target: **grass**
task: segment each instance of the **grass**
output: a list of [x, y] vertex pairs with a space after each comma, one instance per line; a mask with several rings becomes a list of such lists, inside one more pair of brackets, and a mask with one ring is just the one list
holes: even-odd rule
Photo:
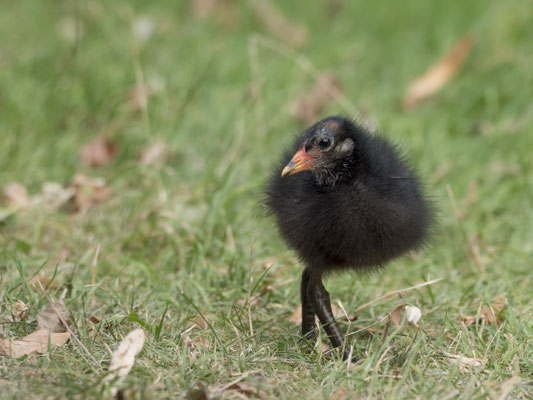
[[[0, 356], [0, 384], [3, 398], [99, 398], [112, 350], [132, 328], [144, 327], [148, 339], [125, 383], [124, 396], [134, 398], [176, 398], [200, 396], [204, 389], [211, 398], [254, 397], [244, 383], [265, 398], [341, 399], [346, 398], [531, 398], [533, 394], [533, 286], [531, 279], [533, 256], [532, 172], [533, 120], [530, 91], [533, 86], [532, 9], [529, 1], [406, 2], [278, 2], [285, 15], [306, 25], [310, 36], [306, 46], [287, 55], [264, 44], [267, 33], [245, 2], [237, 4], [235, 21], [221, 12], [204, 19], [193, 18], [189, 2], [15, 1], [0, 13], [0, 188], [13, 181], [23, 183], [34, 196], [45, 181], [68, 183], [76, 172], [103, 177], [115, 195], [77, 216], [62, 210], [32, 207], [5, 214], [0, 223], [0, 334], [5, 338], [22, 336], [36, 329], [35, 316], [48, 305], [47, 297], [27, 283], [38, 272], [54, 280], [46, 292], [52, 300], [63, 298], [71, 314], [71, 327], [96, 362], [74, 341], [44, 354], [12, 359]], [[440, 277], [440, 282], [373, 305], [357, 313], [356, 325], [372, 325], [401, 301], [422, 308], [422, 330], [391, 329], [388, 337], [362, 332], [349, 337], [362, 361], [353, 366], [306, 351], [299, 341], [299, 327], [288, 319], [299, 301], [299, 264], [277, 236], [272, 221], [264, 217], [259, 200], [264, 178], [287, 138], [304, 127], [289, 114], [287, 104], [314, 85], [314, 77], [303, 69], [301, 60], [312, 62], [318, 71], [332, 70], [350, 102], [378, 124], [380, 130], [402, 145], [425, 176], [440, 209], [439, 224], [430, 247], [414, 258], [406, 257], [393, 263], [383, 272], [367, 276], [343, 275], [330, 279], [326, 287], [349, 311], [388, 292]], [[412, 112], [404, 112], [399, 105], [406, 86], [467, 33], [477, 41], [460, 73], [436, 96]], [[120, 155], [109, 165], [95, 169], [82, 166], [78, 150], [103, 131], [120, 146]], [[499, 294], [508, 299], [501, 324], [461, 324], [460, 316], [477, 314]], [[129, 93], [136, 84], [156, 80], [164, 83], [143, 112], [129, 107]], [[161, 166], [147, 166], [137, 162], [140, 151], [155, 140], [163, 140], [174, 155]], [[143, 16], [154, 23], [154, 33], [146, 42], [137, 39], [131, 26]], [[462, 368], [444, 353], [484, 359], [483, 366]], [[13, 319], [13, 304], [20, 300], [30, 307], [27, 321]], [[352, 112], [344, 104], [332, 103], [320, 115]], [[251, 295], [262, 293], [249, 319], [247, 304], [251, 272]], [[457, 200], [460, 216], [455, 215], [451, 198]], [[332, 3], [344, 4], [340, 11], [329, 8]], [[93, 261], [98, 245], [101, 251], [93, 269]]]

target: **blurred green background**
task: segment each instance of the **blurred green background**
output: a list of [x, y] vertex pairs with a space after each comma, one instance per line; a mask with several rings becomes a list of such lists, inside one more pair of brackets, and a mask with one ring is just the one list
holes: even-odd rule
[[[53, 299], [63, 298], [72, 315], [72, 327], [99, 364], [90, 363], [74, 341], [44, 356], [0, 357], [0, 376], [11, 397], [99, 397], [110, 357], [105, 346], [112, 348], [132, 328], [141, 325], [148, 333], [147, 343], [128, 379], [124, 395], [136, 398], [172, 398], [203, 393], [211, 397], [234, 398], [254, 395], [228, 387], [238, 378], [262, 397], [352, 398], [352, 392], [363, 398], [432, 398], [444, 393], [453, 398], [499, 397], [506, 383], [513, 398], [529, 398], [533, 371], [532, 235], [533, 65], [533, 3], [527, 0], [446, 2], [406, 1], [273, 1], [267, 10], [255, 1], [86, 1], [0, 1], [0, 190], [15, 181], [27, 189], [27, 204], [15, 204], [6, 193], [0, 209], [0, 335], [9, 339], [35, 331], [35, 316], [49, 304], [45, 295], [27, 285], [32, 275], [53, 278], [47, 294]], [[343, 363], [305, 352], [298, 342], [298, 326], [288, 320], [298, 303], [300, 266], [278, 237], [261, 206], [262, 184], [283, 148], [307, 124], [294, 115], [294, 103], [311, 91], [325, 72], [333, 76], [341, 95], [326, 100], [316, 119], [335, 113], [358, 118], [399, 143], [422, 173], [440, 209], [434, 240], [421, 254], [399, 260], [379, 275], [333, 277], [327, 285], [349, 311], [387, 292], [439, 277], [444, 280], [430, 288], [409, 293], [405, 301], [423, 308], [424, 332], [401, 331], [382, 344], [380, 334], [350, 337], [363, 362], [347, 370]], [[475, 43], [452, 79], [439, 91], [409, 111], [401, 105], [408, 86], [445, 55], [467, 34]], [[99, 179], [110, 194], [99, 198], [90, 184], [85, 198], [74, 205], [52, 205], [42, 186], [49, 181], [71, 191], [76, 173]], [[458, 323], [461, 316], [476, 315], [499, 294], [509, 301], [502, 324]], [[103, 135], [116, 151], [102, 166], [91, 166], [82, 154], [87, 145]], [[395, 304], [382, 301], [358, 314], [357, 326], [374, 323]], [[466, 371], [450, 362], [441, 351], [482, 359], [484, 367]], [[252, 311], [254, 334], [249, 328], [247, 302], [250, 270], [258, 299]], [[12, 307], [18, 300], [29, 306], [29, 318], [17, 320]], [[156, 144], [160, 147], [152, 162], [142, 158]], [[199, 313], [205, 314], [210, 325], [201, 327]], [[97, 246], [101, 247], [95, 268], [92, 264]]]

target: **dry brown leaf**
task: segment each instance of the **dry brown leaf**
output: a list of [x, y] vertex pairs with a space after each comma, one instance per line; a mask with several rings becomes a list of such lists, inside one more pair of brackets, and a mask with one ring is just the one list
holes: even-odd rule
[[217, 21], [221, 23], [226, 28], [230, 28], [237, 25], [238, 17], [238, 5], [236, 0], [194, 0], [192, 4], [193, 6], [193, 14], [195, 18], [207, 18], [213, 15], [215, 15]]
[[63, 301], [61, 301], [52, 303], [50, 307], [41, 312], [37, 316], [37, 323], [39, 329], [45, 329], [51, 332], [55, 333], [59, 332], [63, 332], [67, 330], [62, 321], [61, 322], [61, 318], [66, 322], [69, 317], [69, 313]]
[[131, 90], [129, 94], [129, 105], [131, 109], [135, 111], [147, 109], [146, 108], [148, 105], [148, 101], [152, 94], [152, 91], [149, 86], [145, 85], [135, 85]]
[[328, 14], [332, 15], [336, 15], [340, 12], [342, 11], [345, 6], [345, 0], [328, 0], [326, 5]]
[[106, 137], [102, 135], [82, 147], [79, 154], [84, 165], [91, 167], [97, 167], [104, 166], [110, 163], [118, 154], [119, 149], [117, 144], [113, 142]]
[[258, 18], [269, 32], [290, 45], [297, 47], [303, 46], [308, 41], [308, 31], [304, 25], [290, 21], [272, 4], [270, 0], [253, 0], [251, 3], [253, 11]]
[[55, 290], [59, 288], [60, 286], [57, 280], [52, 281], [51, 278], [41, 274], [39, 274], [30, 279], [28, 283], [32, 289], [37, 290], [41, 290], [41, 286], [43, 289], [47, 289], [47, 288]]
[[3, 191], [4, 193], [3, 200], [2, 202], [9, 207], [22, 208], [28, 207], [30, 204], [30, 199], [27, 190], [24, 185], [17, 182], [12, 182], [5, 186]]
[[341, 92], [336, 77], [330, 73], [325, 73], [319, 77], [314, 87], [310, 92], [306, 93], [292, 103], [289, 107], [292, 115], [299, 119], [307, 124], [310, 124], [316, 120], [318, 116], [324, 108], [335, 99], [333, 98]]
[[493, 309], [499, 313], [500, 312], [508, 305], [508, 302], [506, 298], [502, 295], [498, 295], [492, 300], [490, 304]]
[[107, 199], [113, 191], [107, 186], [102, 178], [91, 178], [79, 173], [73, 177], [71, 184], [64, 187], [58, 183], [52, 182], [44, 182], [41, 192], [34, 196], [31, 202], [33, 206], [38, 206], [50, 210], [56, 210], [61, 209], [62, 211], [73, 212], [82, 211]]
[[344, 400], [346, 399], [346, 395], [345, 390], [343, 386], [339, 386], [335, 388], [330, 395], [329, 400]]
[[192, 4], [193, 8], [193, 13], [196, 18], [205, 18], [209, 16], [216, 10], [219, 0], [193, 0]]
[[41, 207], [48, 210], [56, 210], [62, 207], [73, 199], [75, 192], [74, 188], [70, 187], [64, 187], [60, 184], [55, 182], [45, 182], [42, 186], [41, 192], [33, 197], [32, 202], [33, 205]]
[[289, 316], [289, 321], [295, 324], [299, 324], [301, 323], [302, 311], [302, 307], [301, 302], [292, 312], [290, 318]]
[[458, 367], [461, 372], [467, 372], [473, 367], [479, 367], [485, 365], [485, 360], [482, 359], [466, 357], [460, 354], [451, 354], [441, 350], [442, 354], [449, 358], [451, 363], [458, 363]]
[[72, 183], [75, 190], [74, 203], [75, 207], [75, 211], [82, 211], [87, 209], [106, 200], [111, 195], [112, 191], [106, 184], [102, 178], [96, 178], [88, 177], [78, 172], [74, 177]]
[[243, 306], [247, 305], [248, 306], [252, 309], [256, 308], [259, 304], [260, 297], [253, 295], [249, 298], [249, 302], [248, 299], [248, 298], [241, 299], [237, 301], [237, 303], [239, 306]]
[[503, 176], [507, 175], [516, 176], [520, 175], [522, 172], [522, 167], [517, 163], [505, 163], [501, 161], [495, 161], [487, 164], [487, 172], [492, 176], [496, 175]]
[[193, 0], [193, 13], [196, 18], [206, 18], [216, 13], [224, 12], [223, 9], [226, 8], [230, 8], [236, 4], [235, 0]]
[[248, 383], [244, 382], [239, 382], [233, 384], [225, 389], [235, 391], [249, 398], [253, 397], [263, 399], [267, 397], [264, 392]]
[[208, 320], [212, 314], [208, 312], [203, 312], [201, 317], [200, 315], [199, 315], [193, 319], [193, 323], [195, 328], [199, 330], [205, 330], [209, 328], [209, 327], [206, 320]]
[[12, 304], [11, 308], [11, 312], [13, 316], [15, 321], [23, 321], [27, 320], [29, 313], [29, 311], [30, 307], [22, 301], [21, 300], [17, 300], [16, 302]]
[[61, 248], [58, 252], [56, 256], [54, 261], [58, 263], [64, 263], [70, 255], [70, 251], [69, 250], [65, 248]]
[[[199, 334], [195, 334], [191, 335], [187, 335], [183, 336], [183, 340], [185, 347], [193, 349], [203, 348], [207, 348], [210, 344], [209, 340], [205, 335]], [[192, 353], [188, 353], [192, 358], [196, 357], [196, 356], [193, 351]]]
[[208, 392], [207, 388], [200, 382], [196, 382], [187, 392], [187, 396], [186, 398], [190, 400], [207, 400], [209, 399]]
[[501, 313], [508, 304], [507, 299], [501, 295], [497, 295], [491, 302], [488, 306], [484, 306], [480, 311], [478, 315], [462, 316], [460, 317], [459, 321], [467, 325], [484, 324], [490, 325], [496, 323], [499, 325], [503, 322], [503, 317]]
[[149, 165], [162, 166], [165, 162], [169, 156], [168, 146], [165, 142], [161, 140], [157, 140], [142, 150], [140, 156], [140, 163], [145, 165]]
[[0, 355], [10, 356], [16, 358], [35, 352], [40, 353], [47, 352], [49, 343], [55, 346], [62, 346], [67, 342], [70, 336], [70, 332], [54, 333], [46, 329], [40, 329], [20, 339], [6, 339], [0, 340]]
[[406, 109], [411, 109], [417, 106], [420, 102], [429, 97], [438, 91], [444, 86], [455, 76], [464, 60], [468, 54], [474, 42], [472, 37], [466, 36], [457, 42], [449, 53], [440, 59], [428, 70], [408, 87], [404, 96], [403, 104]]
[[[469, 315], [467, 316], [462, 316], [459, 318], [459, 322], [461, 322], [465, 324], [466, 325], [475, 325], [478, 321], [478, 317], [473, 315]], [[479, 319], [481, 323], [481, 321], [483, 320]]]
[[414, 326], [414, 327], [418, 327], [418, 323], [422, 315], [421, 311], [418, 307], [414, 306], [404, 303], [403, 303], [396, 306], [390, 313], [390, 321], [398, 328], [402, 326], [403, 319], [404, 315], [407, 323]]
[[407, 305], [407, 304], [403, 303], [398, 305], [390, 312], [390, 319], [398, 329], [401, 325], [403, 313]]
[[111, 363], [109, 369], [109, 374], [105, 377], [104, 382], [107, 383], [113, 381], [111, 390], [113, 397], [118, 391], [119, 387], [124, 379], [130, 371], [135, 361], [135, 356], [142, 350], [145, 340], [145, 332], [141, 329], [135, 329], [126, 335], [113, 353]]
[[[251, 309], [257, 307], [260, 303], [260, 299], [266, 294], [277, 288], [292, 282], [294, 280], [293, 279], [287, 280], [271, 285], [265, 286], [261, 288], [256, 295], [250, 296], [248, 303], [248, 297], [238, 300], [237, 304], [241, 306], [249, 305]], [[268, 267], [264, 268], [267, 269]]]

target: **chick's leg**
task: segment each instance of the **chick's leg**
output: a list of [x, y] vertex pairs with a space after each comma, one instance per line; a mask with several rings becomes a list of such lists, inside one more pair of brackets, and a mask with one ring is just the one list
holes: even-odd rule
[[309, 285], [311, 281], [311, 275], [309, 270], [305, 269], [302, 275], [301, 286], [302, 319], [302, 334], [304, 338], [314, 345], [316, 337], [315, 332], [315, 313], [313, 305], [309, 297]]
[[[344, 339], [340, 332], [333, 315], [329, 294], [324, 287], [320, 279], [312, 279], [308, 288], [308, 295], [314, 310], [320, 322], [324, 328], [333, 346], [337, 348], [342, 348], [344, 345]], [[349, 351], [345, 348], [343, 355], [343, 359], [345, 360], [349, 358]]]

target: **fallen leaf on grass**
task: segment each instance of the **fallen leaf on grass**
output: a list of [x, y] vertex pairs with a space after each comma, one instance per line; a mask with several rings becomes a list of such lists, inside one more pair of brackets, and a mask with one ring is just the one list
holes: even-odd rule
[[149, 165], [162, 166], [169, 157], [169, 153], [167, 144], [161, 140], [157, 140], [143, 149], [140, 155], [140, 163], [145, 165]]
[[95, 205], [104, 201], [111, 195], [112, 191], [106, 184], [102, 178], [93, 178], [77, 172], [72, 181], [72, 184], [75, 190], [74, 202], [75, 204], [75, 211], [82, 211], [87, 209], [94, 205]]
[[193, 8], [193, 13], [196, 18], [205, 18], [209, 16], [214, 13], [217, 7], [218, 0], [193, 0], [192, 4]]
[[128, 103], [130, 108], [134, 111], [144, 110], [148, 107], [149, 101], [152, 96], [163, 91], [166, 87], [167, 84], [165, 79], [160, 74], [152, 73], [147, 78], [145, 83], [138, 83], [133, 86], [129, 92], [128, 97]]
[[41, 312], [37, 316], [37, 323], [39, 329], [44, 329], [48, 330], [53, 333], [63, 332], [67, 330], [65, 326], [61, 320], [62, 319], [66, 322], [69, 317], [69, 313], [63, 301], [62, 301], [52, 303], [51, 307], [48, 308]]
[[406, 306], [406, 304], [401, 304], [397, 306], [390, 312], [390, 319], [394, 324], [398, 329], [401, 325], [402, 318], [403, 312]]
[[245, 306], [252, 308], [250, 309], [255, 309], [260, 303], [260, 296], [253, 295], [251, 296], [250, 297], [248, 302], [248, 298], [241, 299], [237, 301], [237, 304], [242, 307]]
[[21, 339], [11, 340], [13, 339], [6, 339], [0, 340], [0, 355], [10, 356], [16, 358], [35, 352], [40, 353], [47, 352], [49, 343], [55, 346], [62, 346], [67, 342], [70, 336], [70, 332], [65, 332], [57, 333], [51, 332], [47, 329], [39, 329]]
[[502, 161], [497, 160], [497, 161], [492, 162], [487, 165], [487, 172], [492, 176], [496, 175], [499, 177], [503, 177], [507, 175], [514, 176], [519, 176], [522, 172], [522, 168], [520, 164], [516, 163], [505, 163]]
[[27, 208], [30, 204], [30, 199], [27, 190], [25, 186], [17, 182], [12, 182], [4, 187], [3, 194], [4, 192], [3, 200], [2, 202], [9, 207], [22, 208]]
[[[209, 330], [209, 326], [207, 322], [212, 316], [212, 314], [207, 312], [203, 312], [202, 314], [195, 317], [192, 321], [193, 325], [187, 331], [183, 338], [185, 346], [193, 348], [198, 347], [205, 347], [209, 346], [209, 341], [205, 334], [205, 331]], [[188, 333], [193, 330], [197, 331], [190, 334]]]
[[422, 315], [421, 310], [417, 307], [413, 306], [403, 303], [395, 307], [390, 313], [390, 319], [394, 324], [397, 328], [401, 327], [404, 315], [408, 324], [418, 327], [418, 323]]
[[55, 182], [47, 182], [43, 183], [41, 191], [31, 199], [32, 206], [37, 206], [47, 210], [54, 211], [60, 209], [63, 211], [72, 212], [84, 211], [92, 206], [102, 202], [108, 198], [112, 192], [103, 179], [88, 177], [79, 173], [73, 177], [72, 182], [65, 186]]
[[448, 357], [452, 363], [458, 363], [458, 367], [461, 372], [468, 372], [471, 367], [479, 367], [484, 365], [485, 361], [482, 359], [466, 357], [460, 354], [451, 354], [444, 351], [440, 350], [444, 356]]
[[82, 147], [79, 154], [84, 165], [91, 167], [98, 167], [108, 165], [118, 154], [119, 149], [117, 145], [106, 137], [102, 135], [103, 136], [99, 136], [89, 143]]
[[57, 281], [56, 280], [52, 281], [52, 279], [42, 274], [37, 274], [39, 275], [35, 276], [28, 281], [29, 286], [33, 289], [36, 290], [41, 290], [41, 286], [44, 289], [50, 288], [55, 290], [60, 288], [58, 287], [60, 287]]
[[[38, 314], [37, 318], [38, 330], [28, 335], [21, 339], [5, 339], [0, 341], [0, 354], [17, 358], [23, 355], [37, 352], [42, 353], [48, 350], [49, 343], [56, 346], [60, 346], [65, 344], [70, 336], [70, 332], [64, 332], [66, 328], [61, 320], [62, 317], [65, 322], [68, 318], [68, 311], [63, 301], [52, 303], [51, 307]], [[61, 318], [57, 314], [61, 315]]]
[[275, 289], [285, 285], [292, 282], [294, 280], [292, 279], [280, 282], [271, 285], [265, 286], [255, 295], [250, 296], [248, 302], [248, 297], [238, 300], [237, 304], [241, 306], [248, 306], [252, 309], [260, 305], [260, 299], [266, 294], [274, 290]]
[[495, 323], [500, 324], [503, 322], [502, 312], [507, 305], [508, 304], [507, 300], [504, 296], [500, 295], [493, 299], [489, 305], [482, 308], [478, 315], [461, 316], [459, 321], [467, 325], [484, 324], [490, 325]]
[[41, 192], [36, 195], [32, 198], [32, 205], [41, 207], [47, 210], [57, 210], [72, 200], [75, 194], [75, 189], [71, 187], [64, 187], [60, 184], [55, 182], [45, 182], [42, 186]]
[[233, 384], [226, 388], [226, 390], [231, 391], [235, 391], [243, 395], [248, 398], [252, 398], [251, 397], [263, 399], [266, 398], [265, 393], [248, 383], [244, 382], [239, 382]]
[[26, 321], [29, 315], [29, 313], [30, 307], [22, 301], [21, 300], [17, 300], [16, 302], [12, 304], [11, 309], [11, 315], [13, 316], [8, 316], [7, 320], [12, 321]]
[[337, 386], [332, 392], [329, 397], [329, 400], [344, 400], [346, 399], [346, 395], [345, 390], [343, 386]]
[[194, 0], [192, 4], [193, 6], [193, 13], [195, 18], [206, 18], [215, 15], [217, 21], [220, 22], [223, 27], [227, 28], [231, 28], [237, 25], [238, 19], [238, 5], [236, 0]]
[[208, 400], [209, 398], [207, 389], [201, 382], [197, 382], [187, 391], [187, 395], [186, 398], [190, 400]]
[[105, 377], [104, 382], [107, 383], [112, 382], [111, 390], [113, 397], [117, 394], [119, 387], [124, 379], [130, 371], [135, 361], [135, 356], [142, 350], [145, 339], [145, 332], [141, 329], [135, 329], [129, 333], [120, 343], [116, 351], [113, 353], [111, 363], [109, 369], [109, 374]]
[[290, 45], [297, 47], [303, 46], [308, 41], [308, 33], [305, 26], [288, 20], [269, 0], [253, 0], [251, 3], [253, 11], [269, 32]]
[[299, 324], [301, 323], [302, 313], [302, 307], [301, 302], [292, 312], [290, 318], [289, 316], [289, 321], [295, 324]]
[[131, 90], [129, 94], [129, 105], [131, 109], [135, 111], [142, 110], [146, 109], [148, 105], [148, 101], [152, 94], [152, 91], [149, 86], [145, 84], [146, 85], [135, 85]]
[[411, 109], [417, 106], [420, 102], [434, 94], [447, 84], [456, 74], [470, 50], [473, 44], [473, 38], [466, 36], [456, 43], [450, 52], [439, 60], [426, 72], [412, 83], [406, 91], [403, 101], [404, 108]]
[[292, 103], [289, 107], [291, 114], [307, 124], [309, 124], [316, 120], [318, 116], [325, 106], [332, 102], [336, 96], [340, 93], [338, 82], [334, 75], [330, 73], [325, 73], [319, 77], [314, 87], [310, 92], [306, 93]]
[[209, 328], [207, 321], [212, 315], [211, 313], [207, 312], [203, 312], [201, 316], [199, 315], [193, 319], [193, 323], [195, 328], [199, 330], [205, 330]]

